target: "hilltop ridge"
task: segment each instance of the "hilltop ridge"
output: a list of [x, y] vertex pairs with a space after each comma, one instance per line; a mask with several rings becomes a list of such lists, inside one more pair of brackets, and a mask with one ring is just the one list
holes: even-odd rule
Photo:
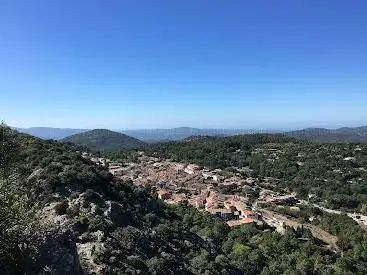
[[288, 136], [304, 140], [323, 142], [337, 142], [341, 143], [356, 142], [367, 142], [367, 126], [362, 126], [360, 127], [354, 127], [356, 128], [348, 127], [344, 127], [336, 129], [314, 128], [308, 128], [301, 130], [293, 131], [284, 133]]
[[[229, 136], [245, 134], [264, 133], [282, 133], [288, 136], [299, 139], [320, 142], [367, 142], [367, 126], [362, 126], [358, 127], [344, 127], [336, 129], [318, 128], [307, 128], [300, 130], [289, 131], [270, 129], [204, 129], [188, 127], [180, 127], [168, 129], [152, 129], [130, 130], [116, 130], [113, 132], [121, 133], [140, 140], [144, 142], [155, 142], [179, 140], [183, 140], [192, 136]], [[43, 139], [51, 139], [60, 140], [73, 135], [89, 131], [91, 130], [85, 129], [55, 128], [40, 127], [35, 127], [31, 128], [14, 128], [21, 132], [30, 134]]]
[[124, 134], [104, 129], [95, 129], [93, 130], [73, 135], [65, 138], [60, 141], [65, 142], [69, 142], [73, 143], [77, 145], [85, 146], [93, 150], [100, 150], [123, 149], [129, 149], [138, 147], [144, 144], [143, 142], [135, 138], [128, 136]]

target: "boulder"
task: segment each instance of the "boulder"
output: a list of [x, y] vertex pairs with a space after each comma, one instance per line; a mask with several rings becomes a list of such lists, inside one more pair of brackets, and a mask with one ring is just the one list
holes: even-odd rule
[[127, 224], [128, 218], [125, 210], [123, 206], [119, 203], [112, 201], [106, 201], [107, 206], [107, 210], [104, 211], [104, 215], [110, 219], [116, 226], [122, 226]]

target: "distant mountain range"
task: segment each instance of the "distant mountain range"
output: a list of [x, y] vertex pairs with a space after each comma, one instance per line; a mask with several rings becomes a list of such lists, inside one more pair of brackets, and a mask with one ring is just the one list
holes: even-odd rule
[[61, 141], [65, 142], [69, 142], [73, 143], [77, 145], [85, 146], [91, 149], [96, 150], [101, 150], [124, 149], [129, 149], [138, 147], [144, 144], [143, 142], [137, 139], [118, 132], [102, 129], [97, 129], [89, 131], [80, 133], [62, 139]]
[[[154, 129], [132, 130], [126, 130], [122, 131], [114, 130], [115, 132], [119, 132], [146, 142], [168, 141], [173, 140], [182, 140], [188, 137], [193, 136], [225, 136], [255, 133], [281, 133], [281, 131], [268, 130], [234, 129], [203, 129], [187, 127], [177, 127], [179, 128], [165, 129]], [[81, 129], [59, 128], [37, 127], [30, 128], [13, 128], [21, 132], [25, 133], [44, 139], [51, 139], [60, 140], [66, 137], [76, 134], [89, 131], [89, 129]]]
[[45, 140], [50, 139], [59, 140], [72, 135], [88, 131], [88, 129], [81, 129], [61, 128], [41, 127], [22, 128], [18, 128], [12, 127], [14, 129], [20, 132], [28, 134]]
[[367, 142], [367, 126], [362, 127], [351, 128], [347, 127], [336, 129], [314, 128], [309, 128], [301, 130], [284, 133], [288, 136], [293, 137], [298, 139], [314, 141], [323, 142], [342, 142], [340, 143], [349, 142]]
[[[193, 136], [226, 136], [256, 133], [283, 133], [280, 130], [267, 130], [245, 129], [202, 129], [187, 127], [178, 127], [180, 128], [164, 129], [130, 130], [118, 131], [126, 135], [145, 142], [154, 142], [176, 140], [183, 140], [186, 138]], [[351, 128], [346, 127], [337, 129], [313, 128], [309, 128], [301, 130], [286, 132], [284, 134], [288, 136], [304, 140], [323, 142], [367, 142], [367, 126]], [[58, 128], [34, 127], [32, 128], [14, 128], [19, 131], [44, 139], [54, 139], [59, 140], [69, 136], [89, 131], [88, 129], [72, 129]]]
[[227, 136], [245, 134], [264, 132], [270, 133], [280, 132], [282, 131], [260, 130], [238, 129], [203, 129], [187, 127], [177, 127], [179, 128], [165, 129], [160, 129], [138, 130], [129, 130], [123, 131], [123, 133], [141, 140], [149, 142], [150, 141], [154, 142], [161, 141], [183, 140], [186, 138], [193, 136]]

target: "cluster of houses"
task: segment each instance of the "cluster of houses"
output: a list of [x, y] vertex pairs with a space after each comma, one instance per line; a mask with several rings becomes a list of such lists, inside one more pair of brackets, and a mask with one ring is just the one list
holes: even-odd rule
[[189, 204], [200, 210], [205, 211], [226, 222], [230, 226], [237, 226], [243, 224], [253, 223], [260, 224], [262, 223], [261, 215], [253, 211], [247, 201], [247, 199], [241, 196], [233, 195], [225, 195], [217, 192], [213, 186], [209, 186], [205, 189], [200, 191], [199, 194], [194, 195], [192, 192], [180, 193], [173, 192], [165, 189], [159, 189], [154, 191], [157, 195], [159, 199], [163, 200], [169, 204], [175, 204], [180, 203]]
[[[140, 157], [139, 163], [115, 163], [107, 159], [95, 157], [87, 153], [83, 153], [83, 157], [88, 158], [99, 165], [106, 166], [112, 174], [122, 179], [131, 179], [136, 186], [150, 184], [152, 187], [152, 191], [160, 199], [164, 201], [168, 204], [189, 204], [195, 207], [201, 211], [205, 211], [222, 220], [230, 226], [236, 226], [249, 223], [262, 224], [262, 216], [254, 211], [246, 198], [238, 195], [226, 195], [220, 192], [222, 186], [235, 185], [239, 187], [244, 186], [254, 186], [258, 184], [257, 179], [249, 177], [245, 178], [236, 175], [224, 176], [220, 169], [212, 170], [206, 169], [197, 165], [177, 163], [144, 156]], [[267, 203], [287, 203], [292, 201], [292, 197], [283, 196], [278, 196], [274, 194], [262, 194], [262, 202]], [[271, 180], [265, 179], [264, 184]]]
[[[280, 216], [268, 218], [265, 209], [268, 205], [289, 206], [293, 209], [299, 211], [296, 205], [300, 203], [295, 194], [281, 194], [274, 191], [279, 179], [268, 177], [254, 179], [252, 171], [249, 167], [244, 167], [228, 174], [220, 169], [211, 170], [192, 164], [184, 164], [146, 156], [141, 152], [137, 163], [117, 163], [105, 158], [96, 157], [88, 153], [82, 153], [82, 156], [101, 166], [108, 167], [111, 174], [123, 180], [131, 180], [135, 186], [151, 185], [153, 193], [167, 204], [189, 204], [201, 211], [205, 211], [227, 223], [231, 227], [239, 226], [243, 224], [255, 224], [260, 226], [265, 223], [276, 227]], [[257, 148], [251, 154], [262, 154], [268, 157], [267, 161], [275, 161], [284, 152], [276, 148]], [[261, 191], [253, 206], [244, 196], [226, 194], [247, 194], [247, 190]], [[362, 224], [367, 222], [367, 216], [351, 214], [353, 219]], [[355, 157], [344, 157], [342, 161], [354, 161]], [[301, 160], [305, 156], [300, 152], [297, 157]], [[317, 196], [314, 194], [309, 194], [309, 200]], [[297, 166], [302, 166], [303, 162], [297, 160]], [[256, 211], [261, 208], [264, 217]], [[354, 168], [366, 171], [364, 167]], [[332, 172], [342, 173], [341, 169]], [[358, 146], [355, 151], [361, 151]]]

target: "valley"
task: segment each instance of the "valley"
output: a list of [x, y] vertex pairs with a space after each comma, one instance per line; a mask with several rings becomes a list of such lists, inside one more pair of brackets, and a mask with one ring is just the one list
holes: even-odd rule
[[[366, 200], [364, 189], [366, 174], [366, 144], [317, 144], [300, 141], [280, 135], [259, 134], [228, 137], [193, 137], [184, 141], [145, 145], [137, 149], [125, 149], [99, 150], [87, 149], [85, 145], [41, 140], [25, 134], [19, 134], [2, 125], [0, 129], [1, 149], [5, 157], [1, 159], [0, 180], [0, 203], [6, 207], [1, 208], [0, 233], [0, 261], [2, 274], [10, 274], [15, 270], [54, 272], [61, 274], [295, 274], [363, 274], [367, 235], [365, 230]], [[108, 145], [110, 136], [99, 135], [98, 139]], [[359, 264], [345, 265], [344, 260]]]

